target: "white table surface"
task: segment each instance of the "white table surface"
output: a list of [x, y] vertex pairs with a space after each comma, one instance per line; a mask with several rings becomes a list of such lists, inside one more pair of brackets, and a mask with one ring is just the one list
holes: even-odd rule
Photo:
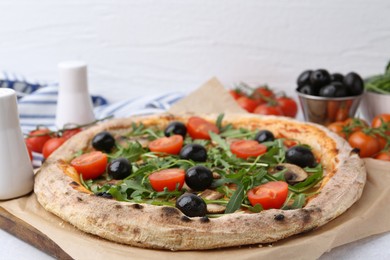
[[[347, 259], [355, 260], [360, 259], [370, 259], [381, 260], [390, 259], [390, 232], [388, 232], [383, 234], [372, 236], [334, 249], [324, 254], [319, 260]], [[45, 260], [54, 259], [54, 258], [19, 239], [0, 229], [0, 259], [4, 260], [13, 259], [22, 260], [26, 259]]]

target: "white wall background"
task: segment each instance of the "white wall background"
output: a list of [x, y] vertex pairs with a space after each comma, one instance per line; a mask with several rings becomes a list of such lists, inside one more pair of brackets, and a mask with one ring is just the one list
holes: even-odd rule
[[299, 0], [294, 1], [238, 0], [215, 1], [207, 0], [188, 1], [176, 0], [126, 0], [118, 1], [106, 0], [0, 0], [0, 70], [11, 71], [34, 79], [53, 81], [58, 81], [57, 63], [64, 60], [81, 59], [89, 64], [90, 89], [92, 93], [98, 93], [114, 101], [137, 95], [174, 90], [189, 91], [196, 88], [211, 77], [216, 75], [227, 87], [240, 80], [251, 84], [268, 83], [272, 88], [282, 89], [293, 95], [296, 77], [305, 69], [325, 68], [333, 72], [346, 73], [353, 70], [365, 76], [382, 72], [390, 56], [390, 0], [333, 0], [321, 1]]

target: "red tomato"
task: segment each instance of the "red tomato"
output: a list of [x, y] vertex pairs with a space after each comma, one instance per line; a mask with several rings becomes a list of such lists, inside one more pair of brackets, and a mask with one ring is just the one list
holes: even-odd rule
[[77, 129], [71, 129], [63, 131], [62, 136], [63, 138], [68, 139], [80, 132], [83, 131], [79, 128], [75, 128]]
[[358, 148], [360, 151], [359, 153], [360, 157], [364, 158], [366, 157], [370, 157], [377, 153], [380, 149], [380, 145], [376, 137], [364, 133], [364, 132], [360, 131], [356, 131], [349, 136], [348, 141], [350, 145], [354, 148]]
[[178, 189], [180, 190], [184, 184], [185, 177], [185, 173], [184, 169], [174, 168], [170, 169], [167, 169], [152, 173], [153, 174], [149, 175], [149, 180], [152, 187], [155, 191], [163, 191], [165, 187], [170, 191], [174, 191], [178, 183]]
[[372, 121], [371, 125], [373, 128], [377, 128], [381, 126], [382, 124], [382, 120], [385, 123], [390, 124], [390, 114], [381, 114], [374, 117], [374, 119]]
[[52, 138], [45, 143], [43, 147], [42, 152], [44, 158], [48, 158], [52, 152], [53, 152], [63, 144], [66, 140], [65, 138], [61, 137], [55, 137], [57, 138]]
[[242, 94], [237, 90], [230, 90], [229, 92], [232, 97], [236, 100], [242, 96]]
[[348, 118], [343, 122], [345, 126], [346, 126], [351, 129], [349, 130], [352, 132], [360, 131], [361, 130], [368, 127], [368, 123], [364, 120], [359, 118]]
[[273, 91], [266, 86], [262, 86], [255, 89], [251, 96], [252, 98], [257, 100], [268, 101], [268, 99], [275, 97]]
[[206, 139], [206, 140], [210, 139], [209, 131], [219, 134], [219, 130], [215, 124], [209, 122], [202, 118], [198, 117], [190, 117], [187, 123], [187, 130], [190, 136], [194, 139]]
[[107, 155], [103, 153], [100, 151], [94, 151], [82, 155], [73, 159], [70, 164], [76, 169], [78, 173], [82, 175], [84, 179], [94, 179], [100, 176], [105, 172], [107, 165], [108, 160]]
[[272, 208], [278, 209], [282, 207], [287, 197], [288, 193], [288, 183], [281, 181], [273, 181], [258, 186], [248, 191], [247, 195], [250, 202], [252, 206], [260, 204], [264, 210]]
[[379, 152], [377, 155], [376, 154], [374, 158], [377, 159], [386, 161], [390, 161], [390, 151], [383, 151]]
[[282, 110], [280, 106], [271, 105], [267, 103], [265, 104], [260, 105], [252, 112], [256, 114], [267, 115], [271, 115], [282, 116], [284, 115]]
[[258, 106], [258, 102], [257, 102], [254, 100], [245, 96], [241, 96], [243, 97], [239, 97], [237, 100], [238, 105], [240, 106], [247, 111], [251, 113], [252, 113], [257, 106]]
[[296, 115], [298, 111], [298, 107], [296, 101], [295, 103], [294, 99], [287, 97], [280, 97], [276, 99], [284, 115], [290, 117], [294, 118]]
[[42, 129], [40, 129], [32, 131], [29, 134], [29, 138], [28, 136], [25, 140], [27, 144], [33, 152], [42, 153], [43, 145], [44, 147], [45, 142], [52, 138], [50, 137], [51, 132], [49, 129], [45, 128]]
[[149, 143], [148, 148], [153, 152], [158, 152], [172, 154], [179, 154], [183, 144], [183, 137], [180, 135], [171, 135], [173, 136], [159, 138]]
[[[383, 137], [378, 134], [375, 135], [379, 144], [380, 150], [384, 149], [386, 146], [388, 141]], [[390, 137], [390, 134], [389, 135]]]
[[265, 153], [267, 151], [267, 147], [265, 145], [261, 144], [254, 140], [241, 140], [233, 142], [230, 146], [230, 149], [232, 153], [236, 155], [239, 158], [246, 159], [249, 157], [256, 157], [260, 155]]
[[344, 131], [345, 124], [342, 122], [335, 122], [330, 124], [326, 127], [329, 129], [345, 139], [346, 137], [346, 133]]

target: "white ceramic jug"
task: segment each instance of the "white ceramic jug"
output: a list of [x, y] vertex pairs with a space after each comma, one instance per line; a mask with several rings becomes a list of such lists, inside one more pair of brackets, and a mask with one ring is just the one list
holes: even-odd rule
[[19, 117], [16, 94], [14, 90], [7, 88], [0, 88], [0, 200], [4, 200], [22, 196], [33, 190], [33, 181], [34, 175], [32, 166], [24, 140], [19, 121]]

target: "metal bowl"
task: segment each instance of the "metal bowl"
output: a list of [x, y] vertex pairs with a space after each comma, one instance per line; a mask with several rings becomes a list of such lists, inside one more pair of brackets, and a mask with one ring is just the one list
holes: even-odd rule
[[350, 117], [354, 117], [360, 102], [363, 95], [346, 97], [335, 98], [331, 98], [315, 96], [303, 94], [297, 91], [297, 93], [302, 110], [305, 121], [320, 124], [326, 126], [334, 122], [339, 121], [343, 121]]

